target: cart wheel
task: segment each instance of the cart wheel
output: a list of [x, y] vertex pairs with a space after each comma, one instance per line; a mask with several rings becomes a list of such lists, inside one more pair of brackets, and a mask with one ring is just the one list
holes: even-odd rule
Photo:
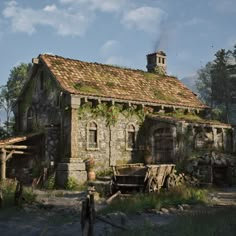
[[166, 180], [165, 183], [166, 181], [165, 187], [166, 185], [167, 189], [169, 189], [176, 186], [176, 176], [174, 174], [170, 174], [166, 179]]
[[155, 177], [154, 179], [153, 177], [149, 179], [147, 183], [147, 186], [146, 191], [149, 192], [147, 193], [158, 192], [159, 188], [158, 189], [158, 185], [155, 179]]

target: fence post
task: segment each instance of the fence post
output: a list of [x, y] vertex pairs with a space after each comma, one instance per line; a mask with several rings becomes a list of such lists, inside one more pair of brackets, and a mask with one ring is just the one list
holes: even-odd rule
[[82, 201], [81, 219], [81, 223], [82, 235], [85, 236], [94, 236], [94, 228], [95, 212], [94, 195], [92, 191], [89, 191], [89, 193], [86, 198], [86, 199]]
[[5, 180], [6, 178], [6, 150], [2, 148], [0, 152], [1, 162], [1, 180]]

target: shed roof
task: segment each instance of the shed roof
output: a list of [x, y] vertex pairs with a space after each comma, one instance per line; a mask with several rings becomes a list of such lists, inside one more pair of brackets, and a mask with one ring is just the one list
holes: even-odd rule
[[115, 66], [96, 63], [90, 63], [53, 55], [43, 54], [38, 57], [49, 69], [62, 88], [72, 94], [83, 95], [119, 99], [140, 102], [148, 102], [156, 104], [171, 105], [181, 106], [195, 108], [206, 108], [206, 106], [197, 98], [195, 94], [176, 78], [169, 76], [163, 76], [138, 70], [123, 68]]

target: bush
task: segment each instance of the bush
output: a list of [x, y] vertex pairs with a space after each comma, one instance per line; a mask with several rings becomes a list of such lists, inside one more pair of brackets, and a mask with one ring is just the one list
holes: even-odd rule
[[79, 190], [77, 191], [81, 190], [82, 186], [83, 185], [79, 185], [78, 181], [74, 178], [73, 177], [69, 177], [65, 185], [65, 189], [67, 190], [71, 190], [74, 191]]
[[[2, 190], [3, 198], [3, 207], [9, 207], [14, 205], [14, 199], [17, 182], [18, 181], [10, 180], [5, 180], [0, 182], [0, 189]], [[25, 203], [29, 203], [30, 204], [35, 201], [36, 197], [36, 194], [34, 194], [32, 189], [24, 187], [22, 196]]]
[[52, 175], [51, 174], [45, 182], [43, 187], [49, 190], [51, 190], [55, 188], [55, 174]]

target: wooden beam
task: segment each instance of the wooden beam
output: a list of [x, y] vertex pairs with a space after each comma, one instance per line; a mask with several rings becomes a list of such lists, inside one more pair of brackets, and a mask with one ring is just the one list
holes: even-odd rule
[[5, 180], [6, 178], [6, 150], [2, 148], [1, 151], [0, 158], [1, 156], [1, 180]]
[[15, 152], [15, 150], [13, 150], [9, 153], [8, 154], [6, 157], [6, 161], [10, 159]]
[[21, 145], [5, 145], [4, 148], [7, 149], [22, 149], [26, 150], [27, 149], [37, 149], [38, 147], [37, 146], [33, 146]]
[[33, 153], [22, 151], [15, 151], [14, 149], [14, 154], [18, 154], [27, 155], [33, 155]]

